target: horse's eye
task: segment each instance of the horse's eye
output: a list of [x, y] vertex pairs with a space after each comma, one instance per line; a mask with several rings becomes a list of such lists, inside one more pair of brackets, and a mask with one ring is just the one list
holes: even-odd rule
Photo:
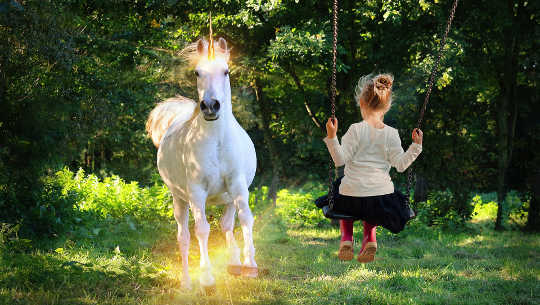
[[199, 73], [200, 72], [196, 71], [195, 72], [196, 77], [199, 77]]
[[229, 74], [229, 70], [228, 69], [224, 71], [224, 75], [227, 76]]

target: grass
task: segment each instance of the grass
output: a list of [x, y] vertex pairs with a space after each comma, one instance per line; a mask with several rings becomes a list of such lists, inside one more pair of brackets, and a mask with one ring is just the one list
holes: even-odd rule
[[[150, 223], [119, 219], [111, 219], [81, 227], [81, 231], [59, 237], [52, 241], [42, 241], [37, 247], [19, 250], [3, 249], [0, 256], [0, 304], [245, 304], [540, 304], [540, 236], [516, 231], [494, 232], [486, 222], [493, 223], [488, 213], [481, 213], [461, 231], [448, 231], [427, 227], [415, 222], [397, 236], [379, 228], [377, 260], [372, 263], [340, 262], [336, 255], [339, 242], [339, 231], [337, 227], [325, 226], [308, 228], [289, 224], [276, 214], [273, 207], [267, 205], [256, 210], [255, 235], [256, 257], [263, 274], [256, 281], [229, 276], [225, 271], [227, 258], [223, 234], [213, 224], [210, 242], [210, 254], [217, 282], [217, 290], [213, 296], [201, 295], [198, 285], [198, 271], [199, 255], [197, 241], [192, 231], [190, 263], [194, 289], [190, 291], [179, 290], [181, 265], [176, 243], [176, 227], [173, 219], [157, 221]], [[236, 235], [241, 245], [241, 230], [237, 228]], [[355, 235], [362, 234], [358, 223]]]

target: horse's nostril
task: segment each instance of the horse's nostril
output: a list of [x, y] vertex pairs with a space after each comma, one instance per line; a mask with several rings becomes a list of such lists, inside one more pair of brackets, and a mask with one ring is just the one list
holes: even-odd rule
[[219, 101], [215, 100], [215, 104], [214, 102], [213, 108], [215, 112], [219, 111], [220, 107], [220, 105]]
[[200, 109], [203, 111], [208, 108], [205, 102], [203, 100], [200, 104]]

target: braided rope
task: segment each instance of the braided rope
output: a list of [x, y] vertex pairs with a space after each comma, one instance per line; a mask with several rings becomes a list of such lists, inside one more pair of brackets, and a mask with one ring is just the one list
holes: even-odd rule
[[[458, 4], [458, 0], [454, 0], [453, 4], [450, 11], [445, 30], [443, 37], [439, 45], [438, 55], [437, 56], [436, 61], [432, 69], [431, 74], [429, 80], [428, 87], [422, 108], [421, 109], [419, 118], [417, 123], [416, 128], [420, 129], [422, 124], [425, 112], [432, 90], [433, 85], [436, 77], [438, 73], [438, 69], [441, 57], [442, 57], [446, 43], [447, 38], [455, 13]], [[408, 184], [407, 193], [407, 198], [411, 199], [410, 198], [410, 194], [412, 185], [413, 175], [413, 166], [409, 167], [407, 180]]]

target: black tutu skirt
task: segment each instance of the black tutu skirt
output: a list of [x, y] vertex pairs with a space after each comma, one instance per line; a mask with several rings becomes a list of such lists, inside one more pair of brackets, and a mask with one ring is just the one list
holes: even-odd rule
[[[407, 196], [396, 190], [390, 194], [362, 197], [356, 197], [343, 195], [339, 194], [339, 186], [342, 178], [338, 178], [333, 184], [334, 202], [333, 210], [337, 214], [350, 215], [354, 220], [363, 220], [374, 225], [379, 225], [394, 233], [398, 233], [403, 230], [407, 222], [415, 216], [408, 203]], [[318, 207], [322, 208], [328, 204], [328, 194], [317, 199], [315, 202]]]

